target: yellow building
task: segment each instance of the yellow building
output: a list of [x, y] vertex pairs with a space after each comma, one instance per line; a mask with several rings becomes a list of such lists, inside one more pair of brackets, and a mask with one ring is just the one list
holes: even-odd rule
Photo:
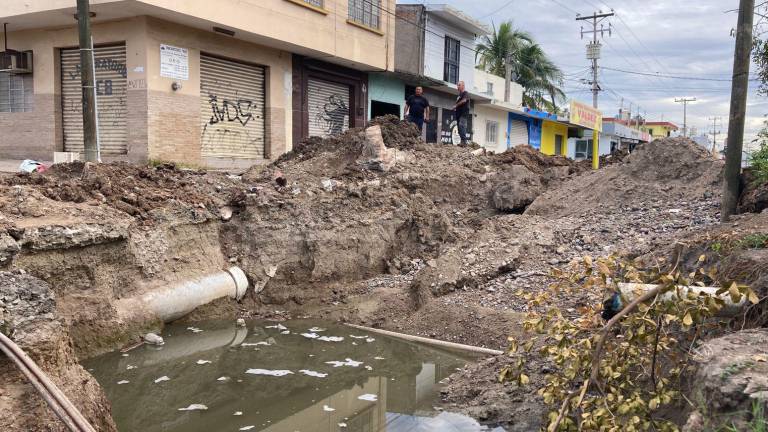
[[547, 155], [567, 155], [568, 151], [568, 125], [558, 122], [544, 120], [542, 125], [541, 146], [541, 152]]
[[[304, 136], [329, 134], [365, 124], [368, 107], [368, 71], [393, 71], [395, 17], [385, 11], [395, 9], [395, 0], [380, 0], [381, 7], [368, 7], [370, 0], [91, 0], [99, 131], [102, 159], [142, 162], [152, 159], [171, 160], [212, 167], [243, 167], [277, 158]], [[54, 151], [83, 152], [79, 53], [74, 0], [2, 0], [0, 22], [8, 23], [7, 47], [15, 52], [4, 54], [24, 59], [16, 70], [0, 72], [0, 97], [0, 158], [52, 160]]]
[[647, 122], [639, 128], [650, 135], [652, 140], [655, 139], [665, 138], [671, 136], [671, 133], [679, 130], [679, 127], [673, 123], [669, 122]]

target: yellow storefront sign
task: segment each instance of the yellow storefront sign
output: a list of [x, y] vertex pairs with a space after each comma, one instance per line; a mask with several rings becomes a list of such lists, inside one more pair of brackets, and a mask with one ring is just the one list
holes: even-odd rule
[[571, 101], [570, 106], [570, 123], [584, 127], [595, 131], [602, 132], [602, 113], [598, 110], [585, 104], [575, 101]]

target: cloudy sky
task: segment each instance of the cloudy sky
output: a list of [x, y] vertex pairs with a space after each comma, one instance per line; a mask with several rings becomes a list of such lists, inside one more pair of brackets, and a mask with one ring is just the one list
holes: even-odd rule
[[[569, 97], [591, 103], [591, 93], [587, 91], [588, 85], [580, 83], [578, 79], [591, 77], [585, 57], [585, 40], [580, 39], [581, 22], [575, 22], [576, 12], [586, 15], [598, 10], [608, 11], [613, 8], [617, 16], [611, 19], [614, 35], [605, 38], [601, 66], [617, 69], [716, 80], [730, 80], [735, 39], [730, 35], [737, 22], [737, 13], [728, 11], [738, 7], [739, 0], [440, 0], [432, 3], [447, 3], [487, 23], [512, 20], [517, 27], [529, 31], [567, 75], [566, 87]], [[669, 79], [629, 74], [603, 69], [600, 80], [605, 91], [601, 93], [599, 106], [606, 115], [616, 115], [623, 97], [625, 110], [631, 102], [635, 113], [638, 105], [650, 120], [667, 120], [683, 125], [683, 106], [674, 102], [675, 98], [694, 97], [699, 99], [688, 106], [688, 124], [702, 133], [712, 130], [711, 117], [722, 116], [724, 125], [718, 130], [727, 131], [731, 82], [684, 79]], [[752, 138], [760, 128], [764, 114], [768, 113], [768, 97], [760, 97], [753, 88], [748, 104], [747, 138]]]

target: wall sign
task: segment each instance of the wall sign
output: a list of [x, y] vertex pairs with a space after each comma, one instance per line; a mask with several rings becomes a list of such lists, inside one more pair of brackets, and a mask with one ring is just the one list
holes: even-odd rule
[[182, 80], [189, 80], [189, 56], [188, 49], [162, 44], [160, 46], [160, 76], [163, 77]]

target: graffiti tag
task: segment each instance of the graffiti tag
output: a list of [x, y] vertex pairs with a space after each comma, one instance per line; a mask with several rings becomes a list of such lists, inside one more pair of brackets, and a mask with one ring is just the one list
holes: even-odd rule
[[[94, 64], [96, 71], [109, 71], [116, 72], [124, 78], [127, 78], [127, 69], [126, 64], [110, 58], [96, 58]], [[79, 78], [81, 75], [81, 66], [79, 63], [75, 65], [75, 70], [68, 72], [70, 79], [74, 80]]]
[[329, 135], [336, 135], [342, 133], [345, 125], [345, 120], [349, 115], [349, 108], [341, 95], [333, 94], [328, 99], [316, 116], [315, 121], [316, 126]]
[[252, 111], [257, 105], [251, 100], [241, 98], [236, 101], [223, 100], [220, 106], [216, 95], [209, 95], [209, 102], [211, 106], [212, 115], [208, 123], [212, 125], [222, 122], [239, 122], [242, 126], [246, 126], [250, 120], [254, 118]]

